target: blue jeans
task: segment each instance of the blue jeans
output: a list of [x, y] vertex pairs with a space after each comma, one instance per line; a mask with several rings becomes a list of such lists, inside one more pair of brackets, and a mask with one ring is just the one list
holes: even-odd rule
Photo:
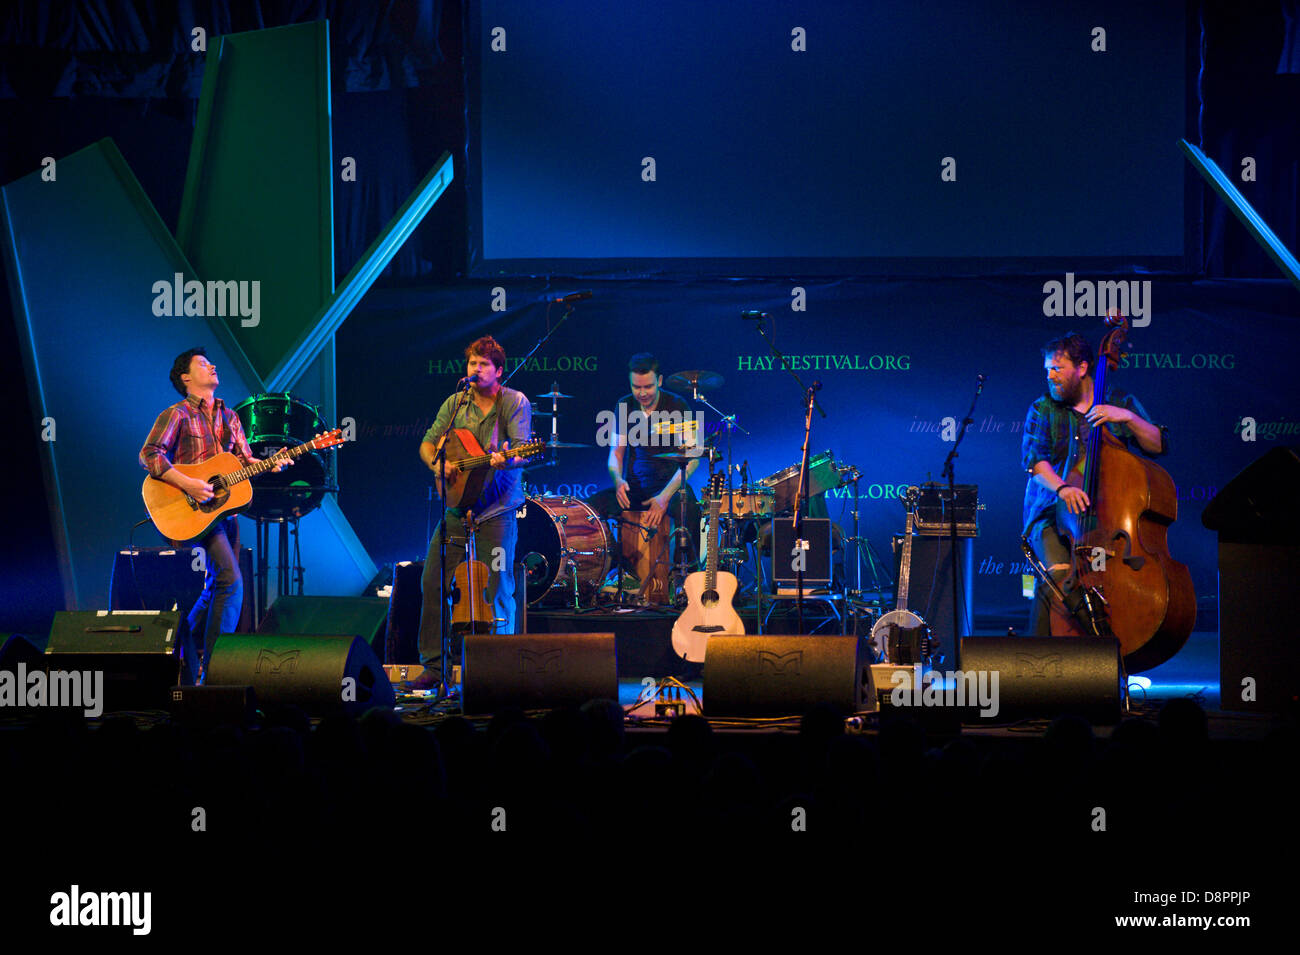
[[[495, 634], [515, 633], [514, 560], [517, 531], [515, 508], [509, 509], [478, 525], [475, 537], [478, 560], [488, 567], [487, 597], [493, 606]], [[435, 530], [430, 542], [422, 579], [423, 592], [418, 645], [421, 663], [427, 669], [442, 673], [442, 620], [443, 606], [440, 600], [439, 575], [439, 529]], [[467, 537], [463, 518], [448, 510], [446, 522], [447, 570], [445, 576], [447, 594], [451, 595], [455, 568], [465, 559]]]
[[195, 644], [196, 629], [206, 611], [201, 654], [201, 672], [206, 672], [213, 646], [218, 636], [224, 633], [234, 633], [238, 626], [243, 604], [243, 583], [238, 561], [239, 547], [239, 527], [237, 517], [231, 516], [218, 523], [215, 529], [200, 542], [205, 552], [206, 575], [204, 589], [188, 615], [190, 639], [186, 649], [186, 675], [192, 683], [199, 676], [198, 651], [191, 655], [188, 650]]

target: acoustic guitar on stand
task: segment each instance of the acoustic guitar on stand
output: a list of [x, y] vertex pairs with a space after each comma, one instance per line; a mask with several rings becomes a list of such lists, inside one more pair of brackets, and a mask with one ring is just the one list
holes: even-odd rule
[[222, 452], [196, 464], [173, 464], [175, 469], [186, 476], [204, 481], [212, 486], [214, 495], [210, 501], [200, 502], [188, 493], [162, 480], [149, 476], [144, 479], [142, 494], [145, 506], [154, 525], [163, 536], [177, 543], [202, 538], [217, 522], [247, 506], [251, 502], [253, 490], [249, 479], [272, 469], [281, 461], [293, 459], [309, 451], [326, 449], [343, 443], [342, 429], [335, 429], [294, 447], [283, 449], [270, 457], [245, 467], [237, 456], [229, 452]]
[[[717, 570], [719, 547], [709, 545], [705, 571], [688, 574], [682, 585], [689, 603], [672, 627], [672, 642], [674, 651], [687, 662], [704, 662], [709, 634], [725, 634], [744, 635], [744, 624], [732, 604], [739, 582], [733, 573]], [[709, 507], [709, 534], [712, 538], [717, 532], [725, 479], [720, 472], [712, 478], [708, 487]]]

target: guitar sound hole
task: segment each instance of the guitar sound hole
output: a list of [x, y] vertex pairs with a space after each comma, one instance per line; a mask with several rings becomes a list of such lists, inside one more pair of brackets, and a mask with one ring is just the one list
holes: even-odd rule
[[216, 475], [205, 479], [213, 488], [214, 496], [212, 499], [199, 505], [199, 509], [205, 513], [209, 513], [222, 507], [228, 499], [230, 493], [228, 488], [219, 483], [219, 479]]
[[716, 605], [719, 601], [719, 595], [716, 590], [708, 590], [701, 594], [701, 604], [708, 609]]

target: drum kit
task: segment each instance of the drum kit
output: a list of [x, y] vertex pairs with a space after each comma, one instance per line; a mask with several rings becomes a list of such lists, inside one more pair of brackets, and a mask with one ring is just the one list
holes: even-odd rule
[[[519, 512], [516, 559], [526, 570], [527, 600], [530, 606], [581, 611], [614, 601], [624, 606], [631, 586], [633, 601], [640, 606], [672, 605], [679, 597], [681, 583], [695, 567], [688, 561], [690, 529], [686, 528], [684, 495], [677, 518], [677, 561], [670, 565], [668, 535], [641, 526], [634, 511], [613, 519], [601, 515], [585, 501], [572, 496], [528, 494]], [[727, 480], [720, 507], [719, 526], [701, 534], [700, 566], [707, 560], [707, 548], [718, 545], [720, 563], [746, 582], [745, 592], [759, 591], [762, 579], [758, 556], [759, 524], [792, 513], [797, 502], [799, 467], [797, 463], [759, 480], [750, 480], [747, 463], [736, 467], [731, 461], [732, 432], [749, 433], [710, 402], [704, 393], [720, 391], [725, 381], [717, 372], [690, 370], [667, 376], [665, 389], [686, 394], [716, 413], [722, 425], [700, 446], [691, 447], [688, 437], [685, 450], [655, 455], [678, 466], [683, 476], [691, 460], [706, 460], [711, 478], [725, 457]], [[861, 476], [855, 467], [837, 466], [829, 449], [809, 459], [808, 497], [847, 485]], [[846, 594], [854, 613], [879, 614], [886, 596], [879, 583], [870, 593], [862, 589], [861, 550], [855, 497], [853, 537], [846, 538], [858, 554], [857, 587]], [[525, 470], [555, 465], [557, 449], [592, 447], [588, 444], [561, 442], [558, 436], [558, 400], [570, 398], [553, 383], [551, 391], [537, 397], [551, 399], [550, 410], [533, 410], [534, 415], [551, 418], [550, 458]], [[604, 586], [612, 570], [618, 570], [616, 589]], [[716, 447], [726, 435], [725, 452]], [[739, 476], [738, 486], [731, 485], [732, 474]], [[874, 572], [875, 562], [868, 553], [867, 559]]]
[[[245, 514], [257, 523], [255, 616], [259, 619], [268, 607], [269, 549], [269, 526], [276, 523], [279, 528], [277, 572], [278, 594], [289, 594], [291, 581], [295, 579], [297, 593], [302, 595], [304, 568], [299, 562], [290, 567], [290, 531], [296, 540], [292, 552], [297, 555], [298, 520], [320, 507], [327, 493], [337, 492], [334, 476], [334, 452], [332, 448], [327, 454], [313, 450], [298, 457], [294, 467], [260, 475], [254, 480], [255, 492]], [[329, 428], [318, 406], [285, 393], [252, 395], [235, 407], [254, 457], [264, 459], [280, 448], [304, 445], [316, 434]]]

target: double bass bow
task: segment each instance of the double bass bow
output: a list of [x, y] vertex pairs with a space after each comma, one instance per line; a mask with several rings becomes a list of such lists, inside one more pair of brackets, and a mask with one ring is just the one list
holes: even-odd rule
[[[1051, 607], [1052, 635], [1112, 636], [1118, 639], [1128, 673], [1150, 669], [1171, 658], [1185, 644], [1196, 619], [1195, 595], [1189, 569], [1169, 555], [1168, 528], [1177, 518], [1177, 490], [1171, 477], [1162, 467], [1130, 451], [1102, 422], [1091, 427], [1076, 461], [1064, 478], [1067, 483], [1084, 490], [1089, 503], [1080, 514], [1071, 513], [1064, 501], [1057, 503], [1057, 527], [1070, 541], [1071, 569]], [[1092, 404], [1104, 404], [1109, 373], [1118, 367], [1121, 346], [1127, 336], [1127, 317], [1117, 314], [1106, 317], [1109, 328], [1098, 351]]]

